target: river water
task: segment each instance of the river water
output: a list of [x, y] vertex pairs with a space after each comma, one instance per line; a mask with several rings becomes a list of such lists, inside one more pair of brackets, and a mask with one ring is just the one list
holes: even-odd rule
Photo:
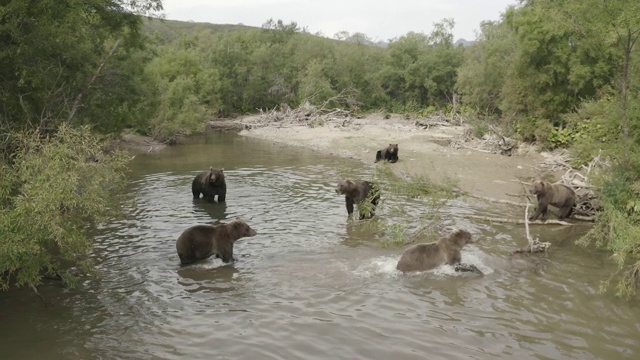
[[[521, 226], [465, 221], [463, 214], [506, 216], [505, 212], [459, 198], [439, 208], [443, 225], [463, 227], [481, 240], [464, 248], [462, 258], [485, 272], [485, 276], [456, 273], [446, 266], [433, 271], [403, 276], [394, 267], [404, 247], [379, 245], [389, 235], [368, 225], [370, 221], [348, 222], [343, 198], [332, 190], [343, 176], [370, 178], [374, 166], [234, 135], [216, 133], [195, 139], [191, 144], [170, 148], [158, 154], [136, 156], [131, 166], [131, 199], [126, 218], [106, 224], [95, 234], [95, 257], [100, 276], [70, 291], [53, 282], [39, 289], [52, 305], [46, 309], [30, 289], [20, 289], [0, 294], [0, 359], [491, 359], [628, 359], [640, 357], [640, 308], [637, 301], [628, 302], [596, 293], [600, 284], [615, 268], [606, 253], [574, 246], [573, 242], [586, 227], [532, 227], [533, 234], [553, 244], [548, 256], [509, 256], [511, 250], [526, 243]], [[180, 268], [174, 242], [184, 229], [194, 224], [226, 222], [240, 217], [258, 231], [258, 236], [239, 240], [234, 248], [238, 263], [225, 266], [217, 258]], [[191, 199], [190, 184], [195, 175], [211, 166], [224, 167], [228, 187], [227, 204], [208, 204]], [[394, 222], [390, 209], [399, 205], [410, 214], [433, 212], [428, 201], [383, 198], [386, 203], [377, 216]]]

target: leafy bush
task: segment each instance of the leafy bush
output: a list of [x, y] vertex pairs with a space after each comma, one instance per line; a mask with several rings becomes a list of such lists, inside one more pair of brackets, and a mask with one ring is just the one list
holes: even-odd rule
[[128, 157], [121, 152], [105, 152], [105, 143], [93, 136], [88, 126], [76, 129], [63, 124], [55, 135], [45, 138], [38, 137], [33, 134], [18, 135], [20, 145], [15, 156], [14, 166], [2, 165], [2, 179], [0, 183], [0, 272], [0, 289], [7, 289], [10, 284], [36, 286], [41, 283], [43, 275], [60, 275], [66, 284], [73, 285], [76, 280], [73, 269], [88, 271], [92, 268], [88, 254], [91, 249], [92, 241], [88, 234], [90, 228], [119, 214], [120, 193], [126, 184], [125, 171]]
[[[613, 253], [612, 258], [617, 264], [620, 271], [611, 275], [609, 279], [601, 284], [600, 292], [605, 292], [609, 287], [612, 279], [619, 279], [616, 289], [616, 296], [630, 297], [636, 293], [637, 284], [640, 279], [640, 210], [640, 181], [637, 180], [640, 174], [640, 162], [636, 160], [619, 165], [596, 179], [602, 190], [600, 194], [604, 209], [595, 225], [586, 236], [579, 240], [578, 244], [585, 246], [593, 242], [597, 247], [607, 249]], [[631, 157], [638, 157], [640, 154], [635, 154]]]
[[546, 143], [549, 148], [553, 149], [562, 147], [565, 148], [569, 146], [572, 142], [574, 138], [574, 133], [567, 128], [561, 129], [557, 128], [553, 128], [546, 138]]

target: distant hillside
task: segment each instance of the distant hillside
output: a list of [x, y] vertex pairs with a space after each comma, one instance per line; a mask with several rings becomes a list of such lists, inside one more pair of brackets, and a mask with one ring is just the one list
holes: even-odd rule
[[[179, 38], [181, 34], [188, 33], [192, 34], [201, 33], [211, 33], [237, 31], [253, 31], [262, 30], [262, 27], [256, 27], [239, 24], [235, 25], [229, 24], [215, 24], [204, 22], [181, 21], [152, 18], [146, 18], [143, 30], [147, 35], [155, 36], [160, 39], [160, 42], [169, 43]], [[385, 47], [389, 44], [381, 41], [377, 42], [373, 42], [365, 36], [355, 36], [339, 40], [333, 38], [329, 38], [307, 33], [305, 35], [321, 39], [332, 42], [353, 43], [362, 44], [374, 47]]]
[[468, 46], [472, 45], [475, 42], [473, 41], [469, 41], [463, 38], [459, 38], [454, 44], [456, 46], [461, 45], [465, 47]]
[[157, 34], [161, 38], [168, 42], [172, 41], [179, 37], [183, 33], [191, 33], [206, 32], [210, 33], [230, 31], [249, 30], [256, 30], [261, 28], [243, 25], [221, 24], [215, 24], [203, 22], [182, 21], [153, 18], [146, 18], [143, 30], [149, 35]]
[[[150, 35], [155, 34], [166, 42], [171, 42], [178, 38], [184, 33], [198, 33], [203, 32], [210, 33], [236, 31], [258, 30], [262, 28], [237, 24], [214, 24], [205, 22], [182, 21], [153, 18], [147, 18], [145, 21], [144, 32]], [[377, 41], [373, 41], [365, 35], [360, 33], [352, 34], [348, 34], [344, 38], [337, 40], [333, 38], [325, 38], [333, 41], [337, 41], [362, 44], [377, 47], [384, 48], [388, 47], [389, 43], [381, 40]], [[467, 47], [475, 42], [460, 38], [453, 44], [456, 46], [461, 45]], [[307, 34], [310, 36], [317, 36], [312, 34]]]

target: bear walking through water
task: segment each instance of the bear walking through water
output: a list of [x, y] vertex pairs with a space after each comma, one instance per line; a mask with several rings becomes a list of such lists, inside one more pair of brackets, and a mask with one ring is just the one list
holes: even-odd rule
[[217, 194], [217, 202], [225, 202], [226, 198], [226, 183], [223, 168], [217, 169], [211, 167], [208, 171], [197, 174], [192, 183], [192, 192], [194, 198], [199, 198], [201, 193], [204, 199], [213, 202], [215, 201], [215, 197]]
[[380, 191], [377, 185], [371, 182], [363, 180], [344, 180], [339, 182], [335, 190], [337, 194], [345, 195], [346, 207], [349, 216], [351, 216], [354, 210], [354, 204], [358, 204], [358, 210], [360, 215], [360, 219], [371, 218], [374, 216], [376, 207], [380, 199]]
[[377, 162], [381, 160], [391, 162], [389, 163], [394, 163], [398, 161], [399, 159], [398, 155], [399, 147], [398, 149], [398, 144], [389, 144], [389, 146], [383, 149], [376, 152], [376, 158], [375, 162]]
[[216, 258], [220, 258], [224, 263], [228, 263], [234, 260], [233, 255], [233, 245], [239, 238], [256, 236], [257, 232], [246, 223], [239, 218], [227, 224], [211, 225], [196, 225], [186, 229], [179, 237], [176, 242], [176, 249], [179, 257], [182, 264], [189, 264], [199, 260], [203, 260], [208, 258], [215, 254]]
[[570, 216], [576, 203], [576, 194], [571, 188], [563, 184], [554, 184], [539, 180], [533, 183], [531, 193], [537, 195], [538, 206], [537, 211], [528, 219], [532, 221], [537, 219], [541, 214], [543, 221], [547, 219], [548, 206], [551, 205], [557, 207], [560, 211], [558, 217], [559, 221]]
[[477, 242], [468, 231], [459, 229], [448, 236], [431, 243], [417, 244], [404, 251], [395, 269], [403, 272], [420, 271], [425, 271], [430, 270], [445, 264], [456, 266], [456, 271], [470, 271], [482, 274], [474, 265], [461, 264], [461, 250], [467, 244]]

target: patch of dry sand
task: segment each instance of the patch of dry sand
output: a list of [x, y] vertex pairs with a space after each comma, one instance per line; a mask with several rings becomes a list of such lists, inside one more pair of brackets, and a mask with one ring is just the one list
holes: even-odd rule
[[[524, 155], [515, 155], [510, 157], [467, 149], [455, 149], [447, 145], [450, 141], [464, 132], [463, 126], [432, 127], [428, 129], [416, 127], [413, 120], [405, 120], [397, 116], [387, 119], [377, 114], [360, 119], [354, 119], [346, 126], [332, 123], [313, 128], [304, 125], [298, 126], [280, 127], [276, 124], [241, 131], [239, 135], [270, 140], [277, 143], [308, 148], [340, 156], [357, 159], [374, 166], [376, 151], [385, 147], [390, 143], [399, 143], [399, 161], [391, 166], [397, 171], [411, 175], [426, 175], [435, 180], [441, 180], [446, 176], [457, 178], [461, 189], [474, 195], [516, 201], [517, 199], [506, 194], [517, 194], [522, 192], [522, 185], [515, 180], [521, 179], [528, 180], [540, 175], [534, 167], [543, 162], [543, 156], [534, 152]], [[256, 117], [249, 116], [236, 120], [244, 124], [255, 122]]]

